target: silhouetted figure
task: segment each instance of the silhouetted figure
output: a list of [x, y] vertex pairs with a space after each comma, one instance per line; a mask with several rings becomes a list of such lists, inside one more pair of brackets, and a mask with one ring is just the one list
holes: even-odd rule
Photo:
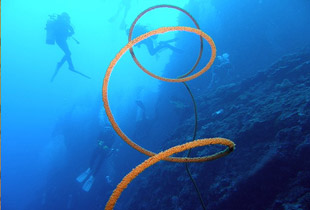
[[133, 138], [139, 141], [142, 139], [147, 139], [152, 129], [154, 120], [149, 118], [149, 116], [147, 116], [146, 108], [144, 104], [141, 100], [136, 100], [137, 109], [136, 114], [136, 116], [134, 124], [135, 126], [133, 134]]
[[[149, 54], [153, 56], [157, 53], [161, 51], [161, 50], [168, 49], [172, 50], [174, 52], [178, 53], [182, 53], [183, 51], [177, 48], [170, 44], [171, 43], [176, 41], [178, 39], [176, 38], [164, 41], [160, 41], [158, 44], [156, 40], [158, 36], [156, 35], [154, 35], [142, 41], [135, 45], [136, 46], [140, 49], [141, 45], [145, 45], [147, 47]], [[147, 32], [148, 32], [146, 26], [138, 25], [136, 25], [133, 31], [133, 34], [132, 39], [133, 39]], [[127, 30], [127, 34], [129, 34], [129, 30]]]
[[[56, 43], [65, 54], [61, 60], [57, 63], [57, 66], [54, 74], [51, 80], [52, 81], [53, 81], [59, 70], [65, 62], [67, 62], [70, 70], [83, 76], [89, 78], [89, 77], [75, 70], [71, 57], [71, 52], [69, 48], [67, 43], [67, 39], [73, 35], [74, 31], [71, 25], [70, 18], [70, 16], [65, 12], [61, 13], [63, 14], [57, 15], [57, 19], [55, 16], [50, 16], [50, 20], [47, 21], [46, 28], [47, 33], [46, 42], [48, 44], [52, 44]], [[75, 38], [74, 40], [78, 43], [79, 43]]]
[[114, 16], [109, 19], [110, 22], [114, 22], [119, 17], [123, 10], [123, 15], [120, 26], [120, 29], [124, 30], [126, 27], [126, 23], [125, 21], [129, 10], [131, 5], [131, 1], [133, 0], [121, 0], [118, 6], [118, 9]]
[[146, 118], [146, 113], [144, 103], [143, 105], [142, 101], [138, 100], [136, 100], [136, 105], [138, 106], [138, 110], [136, 118], [136, 122], [139, 121], [144, 121], [148, 118]]
[[211, 69], [212, 75], [211, 80], [209, 85], [208, 87], [214, 86], [214, 85], [218, 86], [224, 84], [228, 81], [230, 80], [230, 73], [234, 68], [229, 59], [230, 55], [228, 53], [224, 53], [221, 55], [217, 56], [217, 58], [214, 63], [212, 70]]
[[76, 178], [77, 181], [81, 183], [84, 182], [82, 189], [87, 192], [90, 190], [94, 182], [96, 174], [98, 173], [105, 159], [109, 157], [114, 151], [118, 151], [118, 149], [113, 149], [112, 146], [114, 142], [114, 131], [111, 126], [106, 126], [103, 133], [97, 143], [97, 145], [92, 154], [90, 159], [89, 166], [85, 171]]
[[57, 68], [59, 68], [67, 61], [70, 70], [75, 70], [71, 59], [71, 53], [68, 46], [67, 42], [67, 38], [72, 36], [74, 33], [74, 31], [72, 27], [70, 22], [70, 18], [68, 14], [64, 12], [56, 18], [58, 19], [55, 22], [55, 40], [58, 46], [62, 49], [65, 54], [61, 60], [57, 65]]

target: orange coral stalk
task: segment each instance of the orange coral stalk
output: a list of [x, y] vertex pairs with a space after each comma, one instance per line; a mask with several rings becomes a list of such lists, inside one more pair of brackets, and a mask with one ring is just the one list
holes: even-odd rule
[[235, 146], [235, 144], [231, 141], [227, 139], [221, 138], [212, 138], [210, 139], [203, 139], [190, 142], [180, 145], [171, 148], [157, 154], [149, 158], [135, 168], [123, 178], [123, 180], [119, 183], [117, 187], [113, 192], [105, 208], [107, 210], [112, 210], [121, 194], [124, 189], [127, 188], [128, 184], [142, 172], [147, 168], [164, 159], [176, 153], [182, 152], [186, 150], [207, 145], [211, 145], [218, 144], [228, 146], [228, 150], [233, 150]]

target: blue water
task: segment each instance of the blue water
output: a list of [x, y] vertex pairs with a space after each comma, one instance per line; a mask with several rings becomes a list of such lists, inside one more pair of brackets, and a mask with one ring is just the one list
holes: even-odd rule
[[[168, 3], [185, 9], [196, 19], [202, 30], [212, 37], [217, 47], [217, 57], [214, 65], [220, 68], [222, 64], [227, 66], [230, 76], [224, 75], [221, 81], [215, 78], [212, 69], [204, 75], [190, 83], [193, 87], [193, 91], [198, 97], [201, 90], [213, 91], [220, 85], [230, 82], [242, 80], [269, 66], [282, 56], [310, 46], [310, 0], [275, 0], [271, 2], [266, 0], [220, 1], [213, 0], [207, 1], [160, 1], [118, 0], [114, 1], [94, 0], [86, 1], [74, 0], [52, 0], [40, 1], [2, 0], [1, 4], [2, 76], [1, 92], [2, 98], [2, 181], [2, 209], [7, 210], [40, 209], [102, 209], [112, 192], [123, 176], [146, 158], [123, 142], [118, 136], [112, 146], [119, 151], [106, 158], [90, 192], [83, 191], [80, 183], [74, 179], [86, 169], [103, 125], [108, 125], [101, 99], [101, 89], [105, 72], [112, 59], [128, 41], [126, 31], [139, 13], [152, 6]], [[191, 100], [183, 97], [182, 92], [169, 97], [169, 92], [162, 92], [164, 86], [171, 86], [171, 93], [184, 88], [177, 84], [169, 84], [154, 79], [139, 70], [128, 51], [117, 64], [112, 74], [108, 93], [112, 112], [123, 131], [130, 137], [135, 138], [137, 143], [149, 149], [157, 152], [161, 150], [160, 146], [177, 127], [180, 119], [179, 107]], [[151, 57], [145, 45], [134, 48], [140, 62], [149, 70], [159, 75], [175, 77], [187, 72], [196, 60], [199, 50], [199, 38], [195, 35], [184, 32], [170, 32], [156, 37], [156, 42], [177, 38], [171, 45], [180, 51], [165, 48]], [[49, 15], [66, 12], [70, 15], [72, 25], [75, 31], [74, 37], [79, 43], [69, 37], [68, 43], [76, 70], [88, 75], [91, 79], [85, 78], [69, 70], [65, 62], [52, 83], [50, 81], [57, 64], [64, 54], [58, 46], [45, 44], [45, 25]], [[194, 26], [188, 17], [176, 10], [164, 8], [148, 13], [138, 22], [149, 30], [165, 26]], [[198, 68], [204, 67], [210, 56], [210, 47], [204, 42], [204, 53]], [[140, 123], [141, 111], [136, 101], [141, 101], [145, 107], [147, 121]], [[130, 197], [130, 188], [128, 193], [123, 195], [117, 208], [126, 210], [126, 197]], [[167, 119], [157, 119], [158, 112], [165, 113]], [[163, 98], [168, 98], [168, 102], [162, 102]], [[171, 107], [165, 107], [169, 102]]]

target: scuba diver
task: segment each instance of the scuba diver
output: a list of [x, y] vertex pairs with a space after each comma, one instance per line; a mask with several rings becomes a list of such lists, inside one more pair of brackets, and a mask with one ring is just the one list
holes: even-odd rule
[[[142, 46], [140, 45], [145, 45], [147, 48], [150, 55], [152, 56], [164, 49], [169, 49], [176, 53], [180, 53], [184, 52], [182, 50], [177, 48], [170, 44], [172, 42], [174, 42], [178, 39], [176, 38], [164, 41], [160, 41], [158, 44], [156, 40], [158, 36], [156, 35], [154, 36], [152, 36], [142, 41], [135, 45], [139, 48]], [[132, 39], [133, 39], [147, 32], [148, 32], [146, 26], [140, 25], [136, 25], [133, 31], [134, 33], [132, 37]], [[129, 28], [127, 31], [127, 36], [129, 33]]]
[[126, 28], [126, 23], [125, 21], [127, 17], [128, 12], [131, 6], [131, 0], [120, 0], [120, 2], [118, 4], [118, 9], [115, 14], [114, 16], [109, 19], [109, 22], [113, 22], [118, 19], [123, 9], [122, 21], [121, 19], [120, 29], [123, 30]]
[[231, 78], [231, 74], [230, 74], [234, 69], [234, 68], [229, 58], [231, 56], [227, 53], [223, 53], [223, 54], [216, 57], [217, 58], [215, 61], [211, 72], [212, 72], [211, 80], [209, 85], [208, 88], [215, 85], [218, 86], [228, 82]]
[[[111, 148], [114, 142], [114, 132], [112, 128], [108, 126], [107, 125], [104, 129], [104, 133], [100, 136], [105, 136], [105, 141], [101, 138], [97, 141], [97, 145], [92, 154], [90, 159], [89, 166], [83, 173], [79, 175], [76, 179], [79, 183], [84, 183], [82, 187], [83, 190], [87, 192], [90, 190], [94, 182], [96, 174], [99, 172], [102, 165], [105, 159], [109, 157], [114, 151], [118, 151], [118, 149]], [[106, 182], [109, 182], [108, 178]]]
[[71, 53], [68, 46], [67, 41], [68, 38], [71, 37], [79, 44], [79, 42], [71, 36], [75, 33], [71, 25], [70, 20], [70, 16], [65, 12], [64, 12], [59, 15], [55, 16], [56, 15], [50, 15], [50, 19], [47, 21], [46, 28], [46, 44], [54, 45], [55, 42], [65, 54], [61, 60], [57, 64], [57, 66], [54, 74], [52, 77], [51, 81], [53, 81], [59, 70], [65, 62], [67, 62], [69, 66], [69, 70], [70, 70], [83, 76], [90, 79], [91, 78], [75, 70], [74, 66], [73, 65], [71, 57]]
[[145, 107], [142, 101], [138, 100], [136, 100], [136, 105], [137, 105], [139, 109], [137, 110], [136, 121], [136, 122], [140, 121], [144, 121], [148, 118], [146, 118], [146, 114]]
[[150, 133], [152, 129], [153, 123], [154, 121], [147, 116], [146, 108], [144, 104], [141, 100], [136, 100], [137, 111], [136, 112], [136, 116], [134, 124], [135, 124], [135, 128], [133, 132], [133, 137], [136, 139], [144, 139], [148, 138]]

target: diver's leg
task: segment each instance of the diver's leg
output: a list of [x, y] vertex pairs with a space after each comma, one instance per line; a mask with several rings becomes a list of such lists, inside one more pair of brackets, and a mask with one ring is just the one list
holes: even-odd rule
[[120, 23], [120, 28], [121, 30], [125, 30], [126, 28], [126, 23], [125, 21], [127, 17], [128, 12], [130, 8], [130, 1], [128, 0], [123, 0], [123, 6], [124, 4], [123, 8], [124, 6], [124, 12], [121, 24]]
[[157, 53], [163, 49], [167, 47], [166, 46], [162, 44], [161, 44], [155, 48], [153, 48], [152, 53], [154, 54], [149, 53], [152, 55], [156, 54]]
[[154, 47], [153, 41], [148, 39], [144, 41], [143, 44], [145, 44], [147, 47], [148, 51], [151, 56], [155, 55], [157, 52], [157, 51]]
[[71, 70], [74, 70], [74, 68], [71, 58], [71, 53], [70, 51], [67, 43], [66, 40], [56, 40], [56, 41], [58, 45], [63, 51], [65, 54], [64, 61], [67, 61], [69, 66], [70, 71]]
[[64, 64], [67, 59], [66, 55], [64, 55], [60, 62], [57, 63], [57, 69], [60, 69], [63, 64]]
[[51, 81], [52, 83], [57, 74], [59, 70], [67, 59], [66, 56], [67, 55], [64, 55], [60, 62], [58, 62], [54, 73], [51, 79]]
[[[150, 54], [152, 55], [156, 54], [157, 53], [166, 48], [168, 48], [174, 51], [174, 50], [170, 44], [169, 45], [166, 41], [163, 41], [159, 42], [158, 46], [152, 49], [149, 49]], [[152, 50], [152, 54], [151, 54], [150, 50]], [[169, 40], [168, 41], [169, 43]]]
[[60, 63], [62, 62], [63, 62], [67, 61], [69, 65], [69, 69], [74, 72], [89, 79], [90, 79], [90, 77], [78, 71], [76, 71], [73, 65], [71, 58], [71, 53], [70, 51], [67, 43], [66, 40], [56, 40], [56, 41], [59, 46], [63, 51], [65, 54], [65, 55], [62, 60], [59, 64], [63, 65], [62, 64], [64, 63]]
[[174, 52], [178, 53], [182, 53], [184, 51], [182, 50], [177, 48], [169, 44], [168, 43], [172, 40], [167, 40], [169, 41], [160, 42], [159, 47], [158, 46], [159, 50], [166, 48], [167, 48], [173, 51]]
[[214, 69], [211, 69], [211, 73], [212, 72], [210, 84], [208, 86], [209, 89], [213, 84], [214, 82], [214, 76], [215, 78], [214, 74], [215, 76]]
[[72, 60], [70, 55], [68, 56], [67, 54], [67, 61], [69, 65], [69, 69], [73, 71], [75, 71], [75, 69], [73, 65]]
[[145, 121], [146, 119], [146, 114], [145, 107], [142, 101], [138, 100], [136, 102], [137, 106], [141, 109], [142, 113], [142, 120]]
[[60, 41], [56, 41], [57, 45], [63, 50], [65, 54], [62, 58], [57, 64], [57, 69], [58, 71], [67, 59], [66, 55], [63, 45], [64, 44]]
[[123, 4], [120, 4], [118, 7], [118, 9], [114, 16], [112, 16], [109, 20], [109, 22], [114, 22], [118, 17], [121, 12], [121, 11], [123, 8]]
[[100, 154], [101, 150], [100, 152], [100, 149], [96, 148], [93, 152], [89, 163], [89, 167], [93, 170], [94, 169], [96, 160]]
[[66, 41], [67, 40], [57, 39], [56, 42], [57, 44], [64, 53], [67, 54], [66, 52], [68, 48]]
[[172, 42], [176, 42], [178, 39], [179, 38], [174, 38], [169, 40], [163, 41], [168, 44], [168, 43]]
[[65, 42], [64, 46], [64, 50], [67, 60], [69, 67], [69, 69], [74, 71], [75, 69], [72, 62], [71, 55], [71, 51], [69, 49], [67, 42]]
[[101, 167], [103, 163], [105, 156], [104, 151], [100, 151], [100, 153], [98, 159], [98, 160], [95, 166], [92, 175], [93, 173], [93, 177], [94, 176], [97, 174]]
[[168, 45], [167, 48], [168, 48], [174, 52], [179, 53], [183, 53], [183, 50], [180, 49], [170, 45]]
[[84, 183], [82, 187], [83, 190], [87, 192], [90, 190], [95, 180], [95, 176], [98, 171], [101, 164], [102, 164], [102, 160], [100, 159], [103, 159], [102, 154], [103, 153], [102, 149], [98, 148], [97, 148], [91, 160], [91, 167], [90, 174], [88, 178]]

